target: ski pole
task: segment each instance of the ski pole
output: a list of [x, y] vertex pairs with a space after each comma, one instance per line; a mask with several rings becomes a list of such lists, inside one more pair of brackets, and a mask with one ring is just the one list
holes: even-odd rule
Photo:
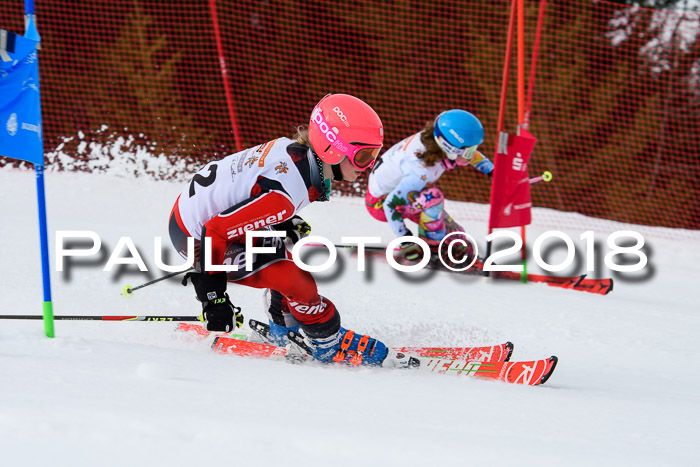
[[128, 297], [132, 295], [134, 291], [164, 280], [181, 274], [193, 270], [193, 267], [184, 271], [175, 272], [146, 283], [133, 287], [129, 285], [125, 285], [121, 290], [123, 296]]
[[540, 181], [548, 182], [552, 180], [553, 176], [551, 172], [547, 171], [545, 171], [541, 176], [530, 178], [529, 183], [532, 184], [536, 183]]
[[[200, 316], [111, 316], [89, 315], [64, 315], [54, 317], [55, 320], [77, 320], [81, 321], [85, 320], [90, 321], [170, 321], [201, 321]], [[40, 315], [0, 315], [0, 319], [34, 320], [39, 320], [44, 318]]]
[[[373, 246], [365, 245], [364, 248], [371, 251], [386, 251], [386, 246]], [[359, 249], [358, 245], [349, 245], [333, 244], [334, 248], [351, 249]], [[307, 243], [303, 246], [313, 247], [315, 248], [322, 247], [326, 247], [326, 245], [321, 243]], [[400, 250], [399, 248], [395, 248], [394, 251]]]

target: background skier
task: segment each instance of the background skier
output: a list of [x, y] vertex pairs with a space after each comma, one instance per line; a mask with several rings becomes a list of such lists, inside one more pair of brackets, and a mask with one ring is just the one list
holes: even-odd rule
[[[444, 209], [444, 194], [435, 183], [445, 171], [461, 166], [471, 166], [491, 178], [494, 167], [491, 161], [476, 149], [484, 140], [483, 126], [477, 117], [465, 110], [451, 109], [441, 113], [433, 120], [427, 122], [423, 130], [404, 139], [387, 150], [377, 162], [369, 178], [365, 201], [367, 209], [374, 218], [389, 223], [397, 237], [413, 235], [404, 222], [407, 218], [418, 225], [418, 236], [436, 250], [441, 240], [450, 233], [463, 230]], [[415, 260], [421, 258], [422, 250], [418, 244], [406, 242], [402, 244], [402, 253], [407, 260]], [[458, 259], [469, 253], [470, 249], [458, 243], [454, 244], [453, 254]]]

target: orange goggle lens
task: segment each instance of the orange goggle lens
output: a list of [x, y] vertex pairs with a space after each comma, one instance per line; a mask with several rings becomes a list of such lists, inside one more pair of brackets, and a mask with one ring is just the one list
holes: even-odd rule
[[379, 154], [381, 147], [376, 147], [374, 148], [363, 148], [358, 151], [351, 160], [351, 161], [356, 168], [363, 170], [373, 165], [373, 163]]

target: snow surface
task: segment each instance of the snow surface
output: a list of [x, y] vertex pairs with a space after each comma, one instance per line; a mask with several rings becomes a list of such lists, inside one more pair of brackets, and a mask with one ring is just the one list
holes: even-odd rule
[[[685, 231], [683, 240], [647, 236], [649, 264], [642, 274], [613, 274], [601, 266], [606, 234], [595, 233], [600, 253], [594, 277], [616, 277], [615, 290], [607, 297], [535, 284], [500, 282], [427, 271], [401, 276], [383, 262], [372, 262], [366, 273], [357, 272], [357, 259], [342, 255], [337, 269], [317, 274], [320, 292], [337, 303], [345, 326], [397, 345], [471, 345], [515, 342], [514, 361], [558, 355], [560, 364], [546, 386], [526, 387], [476, 379], [398, 371], [300, 366], [213, 354], [205, 342], [192, 342], [174, 333], [174, 323], [55, 321], [56, 339], [44, 338], [42, 321], [0, 320], [0, 466], [99, 466], [288, 465], [492, 466], [697, 465], [700, 406], [700, 371], [697, 342], [700, 329], [697, 263], [700, 259], [700, 236]], [[161, 275], [153, 265], [153, 236], [162, 236], [169, 251], [167, 216], [183, 184], [77, 173], [48, 173], [47, 180], [48, 213], [52, 252], [56, 230], [92, 230], [103, 239], [102, 257], [74, 260], [75, 265], [60, 274], [52, 255], [54, 314], [138, 315], [197, 314], [199, 309], [192, 290], [174, 280], [138, 290], [130, 300], [119, 293], [124, 284], [136, 285]], [[34, 177], [32, 171], [0, 170], [0, 240], [1, 314], [41, 314], [42, 295]], [[335, 198], [329, 203], [316, 203], [302, 212], [317, 234], [338, 242], [341, 236], [381, 236], [386, 244], [392, 237], [389, 227], [367, 216], [361, 199]], [[120, 237], [131, 236], [152, 273], [138, 273], [134, 267], [108, 272], [101, 271]], [[229, 292], [248, 318], [264, 319], [260, 290], [230, 285]], [[486, 224], [457, 214], [457, 220], [483, 244]], [[449, 210], [456, 213], [483, 212], [484, 206], [450, 203]], [[546, 218], [569, 226], [573, 215], [548, 211]], [[528, 243], [552, 226], [529, 226]], [[584, 272], [583, 250], [577, 252], [579, 263], [564, 274]], [[552, 253], [553, 264], [565, 251], [557, 248]], [[562, 228], [576, 240], [582, 232]], [[320, 253], [311, 259], [321, 262], [326, 258]]]

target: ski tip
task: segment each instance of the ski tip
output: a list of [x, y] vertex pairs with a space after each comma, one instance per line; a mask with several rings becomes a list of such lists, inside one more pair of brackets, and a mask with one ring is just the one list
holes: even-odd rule
[[507, 354], [504, 360], [506, 362], [510, 361], [514, 348], [514, 344], [509, 341], [507, 343], [506, 341], [505, 347], [507, 351]]
[[610, 294], [608, 293], [612, 292], [614, 283], [612, 278], [610, 278], [609, 281], [609, 286], [605, 293], [605, 295]]
[[551, 356], [548, 360], [551, 365], [549, 369], [542, 377], [538, 385], [544, 384], [550, 377], [554, 371], [558, 362], [558, 357], [554, 356]]

